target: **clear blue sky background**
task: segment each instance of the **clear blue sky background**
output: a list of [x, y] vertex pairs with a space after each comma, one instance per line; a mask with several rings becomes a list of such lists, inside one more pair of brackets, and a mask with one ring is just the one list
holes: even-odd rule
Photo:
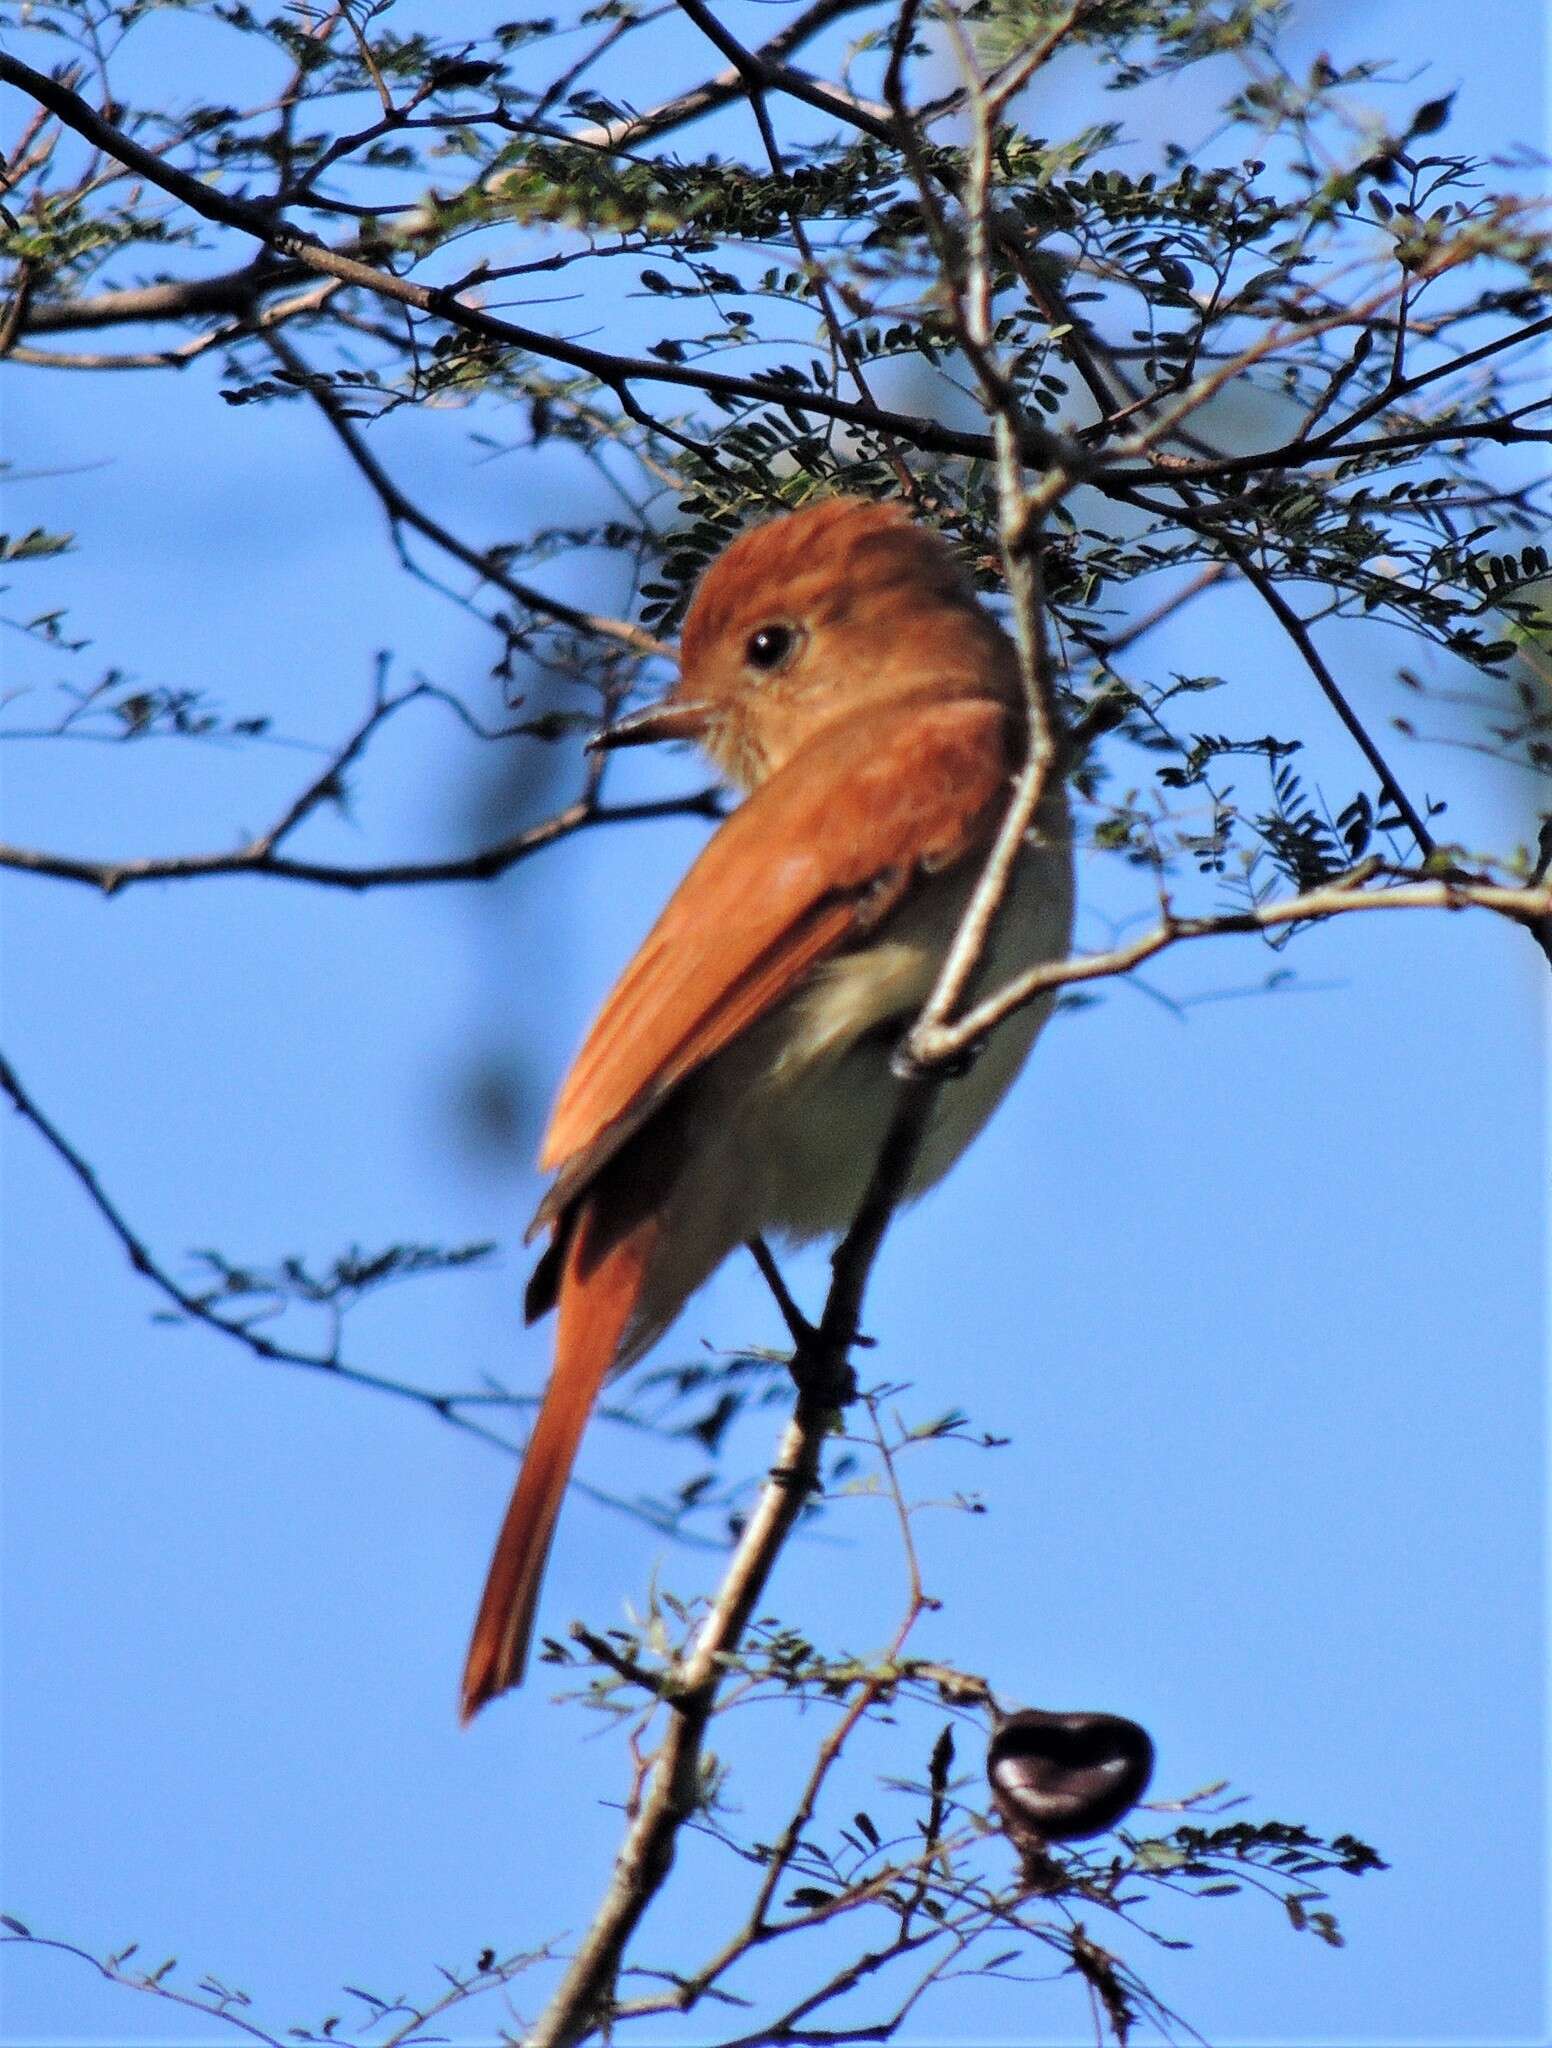
[[[921, 1417], [956, 1403], [1013, 1442], [994, 1457], [945, 1446], [916, 1467], [922, 1492], [979, 1487], [991, 1512], [924, 1521], [927, 1582], [948, 1603], [920, 1640], [1025, 1702], [1128, 1712], [1155, 1735], [1162, 1797], [1226, 1776], [1264, 1812], [1372, 1840], [1394, 1867], [1334, 1896], [1350, 1945], [1336, 1954], [1245, 1899], [1181, 1915], [1193, 1954], [1127, 1953], [1214, 2042], [1532, 2041], [1544, 2038], [1544, 972], [1527, 940], [1486, 920], [1390, 916], [1342, 922], [1297, 947], [1298, 992], [1171, 1009], [1127, 986], [1053, 1026], [1003, 1115], [951, 1182], [892, 1232], [869, 1309], [878, 1365]], [[155, 1302], [36, 1134], [4, 1118], [4, 1905], [35, 1928], [101, 1950], [129, 1942], [246, 1988], [278, 2028], [342, 2010], [338, 1985], [429, 1992], [435, 1965], [566, 1935], [600, 1893], [627, 1778], [618, 1745], [536, 1682], [459, 1734], [452, 1705], [469, 1619], [511, 1473], [497, 1455], [396, 1403], [260, 1364], [210, 1334], [152, 1323]], [[539, 1100], [702, 830], [679, 823], [587, 837], [493, 885], [349, 896], [250, 880], [133, 891], [111, 902], [56, 882], [3, 877], [4, 1049], [165, 1260], [204, 1244], [255, 1261], [405, 1240], [501, 1240], [491, 1270], [387, 1292], [351, 1323], [354, 1362], [435, 1386], [541, 1382], [549, 1332], [519, 1327], [532, 1131], [506, 1160], [471, 1151], [455, 1108], [471, 1058], [514, 1060]], [[20, 476], [6, 525], [75, 528], [81, 553], [35, 572], [8, 612], [68, 600], [93, 662], [215, 695], [317, 742], [340, 735], [366, 698], [372, 652], [476, 691], [490, 647], [469, 619], [391, 569], [376, 506], [307, 409], [226, 407], [208, 365], [177, 377], [9, 378], [5, 438]], [[173, 745], [5, 747], [4, 837], [93, 855], [217, 847], [276, 813], [311, 756]], [[1462, 87], [1451, 145], [1484, 149], [1545, 134], [1540, 9], [1397, 0], [1355, 12], [1310, 7], [1292, 48], [1429, 60], [1411, 98]], [[462, 850], [488, 755], [417, 710], [376, 747], [351, 818], [318, 817], [301, 844], [341, 860]], [[485, 541], [523, 522], [513, 494], [581, 492], [564, 450], [523, 465], [478, 459], [457, 416], [429, 412], [376, 429], [373, 443], [460, 532]], [[855, 1506], [783, 1560], [774, 1600], [833, 1645], [884, 1641], [901, 1605], [897, 1550], [878, 1510]], [[3, 1981], [6, 2043], [202, 2041], [210, 2027], [96, 1982], [78, 1962], [11, 1949]], [[708, 1586], [713, 1563], [583, 1499], [565, 1516], [544, 1617], [614, 1623], [656, 1565], [680, 1594]], [[1302, 672], [1242, 598], [1149, 642], [1147, 671], [1222, 669], [1256, 691], [1262, 730], [1320, 732]], [[961, 1985], [923, 2010], [914, 2039], [1081, 2041], [1087, 2003], [1074, 1982], [1020, 1992]], [[1413, 787], [1450, 788], [1455, 835], [1491, 847], [1524, 837], [1534, 793], [1464, 754], [1420, 745], [1400, 758]], [[739, 1265], [701, 1296], [661, 1355], [777, 1338], [771, 1306]], [[731, 1726], [725, 1740], [750, 1805], [805, 1767], [815, 1727], [772, 1711]], [[226, 37], [172, 18], [149, 31], [141, 63], [216, 95]], [[1149, 985], [1179, 998], [1252, 985], [1273, 962], [1249, 945], [1160, 962]], [[692, 1848], [662, 1918], [715, 1936], [732, 1907], [727, 1864]], [[1371, 715], [1395, 712], [1394, 642], [1355, 631], [1331, 646]], [[596, 1430], [586, 1474], [625, 1493], [643, 1485], [641, 1440]], [[1090, 868], [1081, 942], [1103, 944], [1121, 896]], [[69, 672], [9, 636], [6, 686]], [[677, 31], [651, 92], [711, 67]], [[640, 761], [619, 788], [688, 786], [690, 763]], [[1338, 735], [1306, 756], [1310, 779], [1355, 780]], [[716, 2040], [729, 2021], [704, 2014], [654, 2040]], [[751, 39], [785, 16], [738, 2]]]

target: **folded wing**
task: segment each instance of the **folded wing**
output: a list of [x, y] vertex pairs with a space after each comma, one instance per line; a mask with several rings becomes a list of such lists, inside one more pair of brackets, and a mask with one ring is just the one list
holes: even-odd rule
[[990, 842], [1009, 792], [1017, 728], [1004, 703], [982, 698], [909, 700], [826, 726], [778, 773], [759, 787], [712, 837], [606, 1001], [561, 1089], [542, 1148], [540, 1165], [558, 1171], [534, 1227], [556, 1220], [672, 1089], [792, 990], [821, 961], [879, 922], [922, 869], [944, 869]]

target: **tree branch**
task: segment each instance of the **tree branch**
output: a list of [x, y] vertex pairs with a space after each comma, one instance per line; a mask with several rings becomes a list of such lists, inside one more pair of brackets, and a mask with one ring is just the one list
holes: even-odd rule
[[[0, 1091], [67, 1169], [123, 1250], [131, 1267], [185, 1318], [240, 1345], [261, 1362], [321, 1373], [340, 1383], [406, 1401], [453, 1428], [513, 1457], [523, 1446], [475, 1417], [471, 1410], [536, 1409], [540, 1397], [487, 1387], [460, 1392], [428, 1389], [347, 1363], [339, 1354], [338, 1337], [327, 1351], [305, 1351], [267, 1336], [239, 1315], [223, 1315], [205, 1298], [180, 1285], [154, 1255], [103, 1186], [95, 1170], [31, 1096], [10, 1061], [0, 1053]], [[626, 1499], [575, 1477], [571, 1483], [588, 1499], [691, 1545], [721, 1552], [725, 1545], [682, 1527], [676, 1518], [638, 1499]], [[626, 1408], [606, 1404], [597, 1411], [605, 1419], [637, 1429], [653, 1427]]]
[[211, 315], [246, 316], [267, 293], [297, 284], [312, 275], [308, 265], [261, 256], [243, 266], [207, 277], [166, 281], [151, 285], [107, 289], [89, 298], [33, 301], [22, 328], [31, 335], [98, 329], [115, 325], [187, 320]]
[[[698, 85], [642, 113], [577, 131], [572, 139], [612, 149], [633, 148], [645, 141], [659, 138], [744, 96], [747, 73], [735, 62], [725, 70]], [[875, 0], [816, 0], [751, 54], [762, 66], [778, 65], [833, 22], [873, 4]]]
[[[10, 1061], [0, 1054], [0, 1091], [70, 1172], [125, 1253], [130, 1265], [185, 1318], [234, 1340], [262, 1361], [322, 1372], [345, 1383], [412, 1402], [459, 1429], [511, 1454], [518, 1447], [498, 1433], [460, 1411], [465, 1403], [488, 1405], [492, 1398], [488, 1393], [439, 1394], [346, 1364], [334, 1353], [305, 1352], [276, 1341], [244, 1322], [221, 1315], [205, 1301], [179, 1284], [158, 1262], [103, 1187], [94, 1169], [31, 1097]], [[531, 1405], [519, 1397], [503, 1396], [514, 1405]]]
[[710, 1611], [686, 1657], [664, 1682], [670, 1723], [653, 1765], [648, 1791], [622, 1842], [606, 1896], [546, 2009], [526, 2037], [526, 2048], [567, 2048], [590, 2032], [610, 1991], [625, 1945], [671, 1869], [679, 1831], [697, 1809], [701, 1792], [700, 1763], [704, 1736], [725, 1671], [725, 1660], [735, 1652], [785, 1541], [817, 1482], [827, 1417], [800, 1396], [780, 1441], [774, 1463]]
[[[1292, 467], [1304, 469], [1321, 460], [1346, 461], [1439, 441], [1484, 438], [1506, 442], [1545, 440], [1549, 435], [1540, 431], [1517, 431], [1509, 420], [1485, 420], [1454, 425], [1401, 429], [1354, 442], [1348, 438], [1355, 428], [1386, 412], [1424, 388], [1552, 332], [1552, 314], [1385, 387], [1319, 436], [1293, 439], [1267, 451], [1215, 457], [1186, 464], [1174, 474], [1186, 483], [1225, 482], [1239, 476]], [[1158, 472], [1116, 467], [1111, 480], [1120, 485], [1157, 482]]]
[[1423, 857], [1432, 856], [1436, 844], [1421, 814], [1411, 802], [1319, 652], [1304, 621], [1239, 539], [1220, 524], [1207, 522], [1199, 499], [1187, 485], [1172, 482], [1170, 487], [1181, 500], [1179, 507], [1165, 509], [1141, 492], [1117, 492], [1125, 501], [1164, 520], [1178, 520], [1222, 550], [1245, 581], [1254, 589], [1287, 634], [1330, 705], [1379, 780], [1382, 795], [1395, 804]]
[[607, 638], [639, 655], [666, 656], [672, 651], [647, 630], [635, 624], [575, 607], [515, 578], [492, 556], [463, 541], [416, 505], [385, 470], [341, 404], [327, 378], [315, 374], [287, 336], [277, 331], [267, 336], [271, 351], [307, 392], [382, 505], [394, 532], [406, 525], [534, 613], [554, 620], [577, 632]]
[[273, 851], [266, 834], [231, 852], [115, 860], [82, 858], [0, 843], [0, 868], [82, 883], [111, 896], [140, 883], [205, 879], [238, 874], [352, 890], [491, 880], [533, 854], [583, 830], [609, 825], [682, 816], [716, 819], [723, 814], [720, 790], [711, 787], [687, 796], [613, 805], [584, 796], [539, 823], [468, 854], [438, 861], [400, 862], [353, 867], [286, 856]]
[[[956, 1061], [1008, 1016], [1050, 990], [1123, 975], [1153, 956], [1190, 941], [1241, 934], [1265, 933], [1362, 911], [1485, 909], [1534, 931], [1539, 921], [1552, 916], [1552, 885], [1519, 887], [1472, 879], [1434, 878], [1369, 860], [1346, 876], [1297, 895], [1238, 911], [1206, 916], [1165, 915], [1150, 931], [1130, 943], [1098, 953], [1030, 967], [949, 1025], [939, 1028], [916, 1049], [922, 1064]], [[1378, 889], [1363, 886], [1380, 874], [1404, 878]]]
[[[73, 130], [203, 218], [240, 231], [309, 269], [413, 308], [468, 333], [563, 364], [592, 376], [626, 402], [631, 383], [652, 382], [758, 404], [790, 405], [811, 414], [900, 439], [924, 451], [982, 457], [992, 452], [988, 438], [947, 428], [937, 422], [767, 378], [742, 377], [658, 359], [617, 356], [513, 323], [463, 303], [451, 290], [421, 285], [333, 249], [261, 204], [233, 197], [166, 163], [103, 118], [80, 95], [0, 51], [0, 79], [29, 93]], [[1025, 427], [1028, 459], [1045, 464], [1058, 463], [1076, 477], [1097, 473], [1097, 459], [1075, 441], [1030, 422]]]

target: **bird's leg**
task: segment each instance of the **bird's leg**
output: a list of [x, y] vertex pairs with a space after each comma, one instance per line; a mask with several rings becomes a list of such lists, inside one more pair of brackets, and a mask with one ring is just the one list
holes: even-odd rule
[[[797, 1347], [788, 1366], [802, 1402], [812, 1410], [839, 1414], [857, 1398], [858, 1386], [855, 1372], [845, 1354], [846, 1347], [836, 1345], [821, 1328], [816, 1328], [810, 1343]], [[854, 1342], [868, 1341], [857, 1337]]]
[[771, 1292], [794, 1345], [800, 1351], [812, 1348], [818, 1335], [817, 1327], [804, 1316], [787, 1286], [772, 1252], [763, 1237], [756, 1235], [747, 1240], [748, 1248]]
[[837, 1346], [833, 1334], [804, 1316], [787, 1287], [775, 1259], [764, 1239], [755, 1235], [746, 1243], [776, 1302], [794, 1346], [788, 1369], [802, 1399], [814, 1408], [840, 1411], [856, 1397], [856, 1378], [844, 1354], [852, 1343], [869, 1343], [860, 1333], [851, 1333], [847, 1345]]

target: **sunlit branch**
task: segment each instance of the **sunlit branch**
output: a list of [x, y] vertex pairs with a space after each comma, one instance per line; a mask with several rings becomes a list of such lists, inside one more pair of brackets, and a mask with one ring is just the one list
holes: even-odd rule
[[776, 1458], [709, 1611], [686, 1655], [663, 1681], [669, 1719], [644, 1796], [619, 1848], [608, 1890], [545, 2011], [526, 2035], [527, 2048], [561, 2048], [580, 2040], [599, 2023], [624, 1947], [667, 1877], [679, 1832], [697, 1808], [704, 1736], [729, 1659], [737, 1649], [783, 1545], [818, 1480], [819, 1457], [827, 1426], [825, 1414], [800, 1398], [777, 1449]]
[[[1473, 879], [1433, 878], [1371, 860], [1318, 888], [1239, 911], [1201, 916], [1167, 915], [1138, 939], [1099, 953], [1032, 966], [950, 1024], [939, 1028], [917, 1051], [924, 1065], [958, 1060], [1009, 1015], [1051, 990], [1120, 976], [1162, 952], [1194, 940], [1271, 932], [1367, 911], [1483, 909], [1532, 930], [1552, 915], [1552, 886], [1520, 887]], [[1406, 877], [1378, 887], [1365, 886], [1381, 875]]]
[[[973, 122], [970, 172], [962, 195], [966, 225], [962, 278], [955, 243], [933, 200], [919, 149], [913, 149], [918, 185], [952, 289], [956, 327], [994, 424], [1000, 541], [1028, 722], [1028, 754], [1009, 807], [931, 993], [903, 1046], [908, 1092], [901, 1116], [910, 1116], [911, 1093], [920, 1094], [926, 1114], [926, 1078], [916, 1054], [957, 1010], [982, 959], [1029, 833], [1050, 790], [1060, 785], [1064, 753], [1055, 677], [1047, 635], [1040, 528], [1044, 514], [1068, 491], [1074, 478], [1061, 465], [1050, 465], [1036, 489], [1027, 490], [1022, 470], [1025, 417], [1009, 379], [993, 354], [991, 219], [994, 130], [1003, 99], [988, 93], [956, 15], [947, 14]], [[899, 134], [915, 134], [903, 87], [903, 54], [914, 24], [914, 8], [907, 6], [900, 19], [885, 85]], [[1012, 75], [1023, 82], [1052, 58], [1075, 26], [1082, 8], [1075, 4], [1059, 17]]]
[[[917, 448], [947, 454], [984, 455], [991, 450], [987, 437], [946, 428], [931, 419], [882, 410], [864, 401], [807, 389], [796, 391], [776, 379], [744, 377], [664, 360], [615, 355], [498, 318], [462, 301], [447, 289], [425, 286], [330, 247], [262, 205], [232, 197], [158, 158], [110, 123], [67, 87], [0, 51], [0, 78], [28, 92], [77, 132], [203, 217], [247, 234], [305, 268], [409, 306], [471, 334], [563, 364], [597, 378], [629, 408], [636, 404], [630, 387], [637, 382], [660, 383], [756, 404], [791, 403], [815, 415], [897, 438]], [[1060, 464], [1080, 478], [1096, 472], [1096, 460], [1079, 443], [1030, 421], [1024, 431], [1031, 460]]]

